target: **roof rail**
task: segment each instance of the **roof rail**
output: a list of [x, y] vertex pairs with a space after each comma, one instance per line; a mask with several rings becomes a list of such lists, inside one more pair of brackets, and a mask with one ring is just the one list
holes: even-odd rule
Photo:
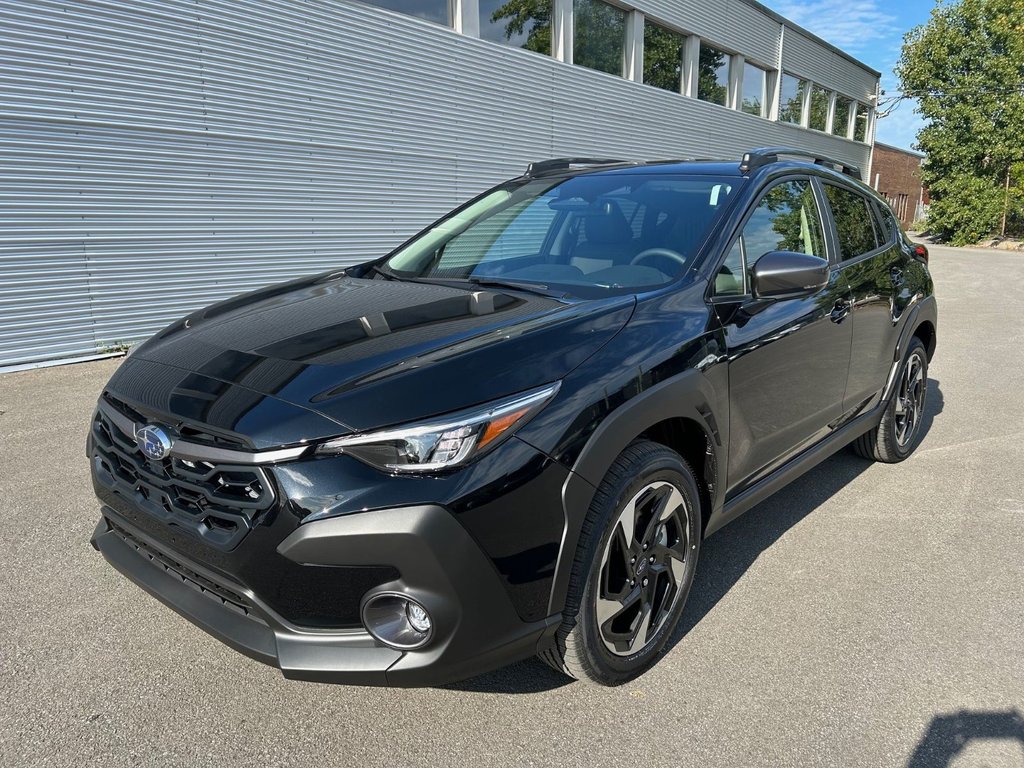
[[740, 166], [740, 172], [748, 173], [761, 167], [779, 161], [779, 154], [811, 159], [815, 164], [832, 166], [837, 170], [858, 180], [862, 180], [862, 175], [859, 167], [850, 163], [813, 152], [789, 147], [764, 147], [751, 150], [744, 154]]
[[593, 166], [623, 164], [627, 161], [612, 159], [570, 157], [568, 158], [557, 158], [529, 163], [525, 175], [529, 177], [537, 176], [552, 172], [568, 170], [573, 166]]

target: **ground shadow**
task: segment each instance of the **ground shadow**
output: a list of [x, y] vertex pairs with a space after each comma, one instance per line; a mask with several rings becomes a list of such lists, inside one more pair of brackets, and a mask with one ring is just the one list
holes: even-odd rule
[[[847, 449], [841, 451], [755, 507], [704, 542], [694, 583], [679, 627], [668, 644], [668, 651], [703, 619], [737, 582], [760, 555], [791, 528], [815, 510], [869, 467], [871, 463]], [[465, 691], [501, 693], [536, 693], [558, 687], [572, 681], [536, 659], [531, 659], [447, 687]], [[944, 401], [938, 380], [929, 380], [925, 414], [922, 423], [922, 435], [925, 440], [935, 418], [943, 411]]]
[[1016, 744], [1020, 750], [1020, 765], [1024, 766], [1024, 719], [1016, 709], [1004, 711], [982, 711], [978, 712], [962, 711], [947, 715], [940, 715], [933, 718], [925, 734], [916, 747], [907, 764], [907, 768], [945, 768], [951, 765], [956, 757], [974, 740], [1003, 740]]

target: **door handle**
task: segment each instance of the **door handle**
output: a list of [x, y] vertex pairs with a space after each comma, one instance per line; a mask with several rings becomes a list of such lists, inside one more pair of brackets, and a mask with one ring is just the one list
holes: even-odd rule
[[830, 320], [835, 323], [841, 323], [849, 314], [851, 310], [851, 303], [843, 299], [837, 299], [834, 304], [829, 316]]

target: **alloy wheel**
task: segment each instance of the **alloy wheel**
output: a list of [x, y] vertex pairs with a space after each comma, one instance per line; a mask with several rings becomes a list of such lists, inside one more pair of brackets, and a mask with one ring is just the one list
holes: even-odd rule
[[895, 437], [899, 447], [904, 448], [909, 445], [915, 435], [923, 416], [926, 387], [924, 361], [920, 351], [915, 351], [908, 359], [903, 372], [898, 389], [894, 415]]
[[606, 648], [615, 655], [626, 656], [638, 652], [654, 639], [671, 614], [681, 594], [687, 557], [691, 544], [689, 537], [690, 508], [680, 490], [670, 482], [660, 481], [647, 484], [622, 509], [603, 553], [600, 568], [600, 580], [596, 594], [596, 613], [599, 633]]

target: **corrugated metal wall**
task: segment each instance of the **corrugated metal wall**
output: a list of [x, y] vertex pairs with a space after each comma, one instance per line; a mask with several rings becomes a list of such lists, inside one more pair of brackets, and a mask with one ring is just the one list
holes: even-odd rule
[[175, 317], [222, 297], [289, 277], [378, 256], [465, 198], [521, 170], [528, 160], [570, 154], [640, 157], [735, 155], [750, 146], [781, 143], [808, 146], [867, 166], [869, 147], [779, 124], [462, 35], [446, 28], [343, 0], [0, 0], [0, 367], [91, 354], [144, 337]]

